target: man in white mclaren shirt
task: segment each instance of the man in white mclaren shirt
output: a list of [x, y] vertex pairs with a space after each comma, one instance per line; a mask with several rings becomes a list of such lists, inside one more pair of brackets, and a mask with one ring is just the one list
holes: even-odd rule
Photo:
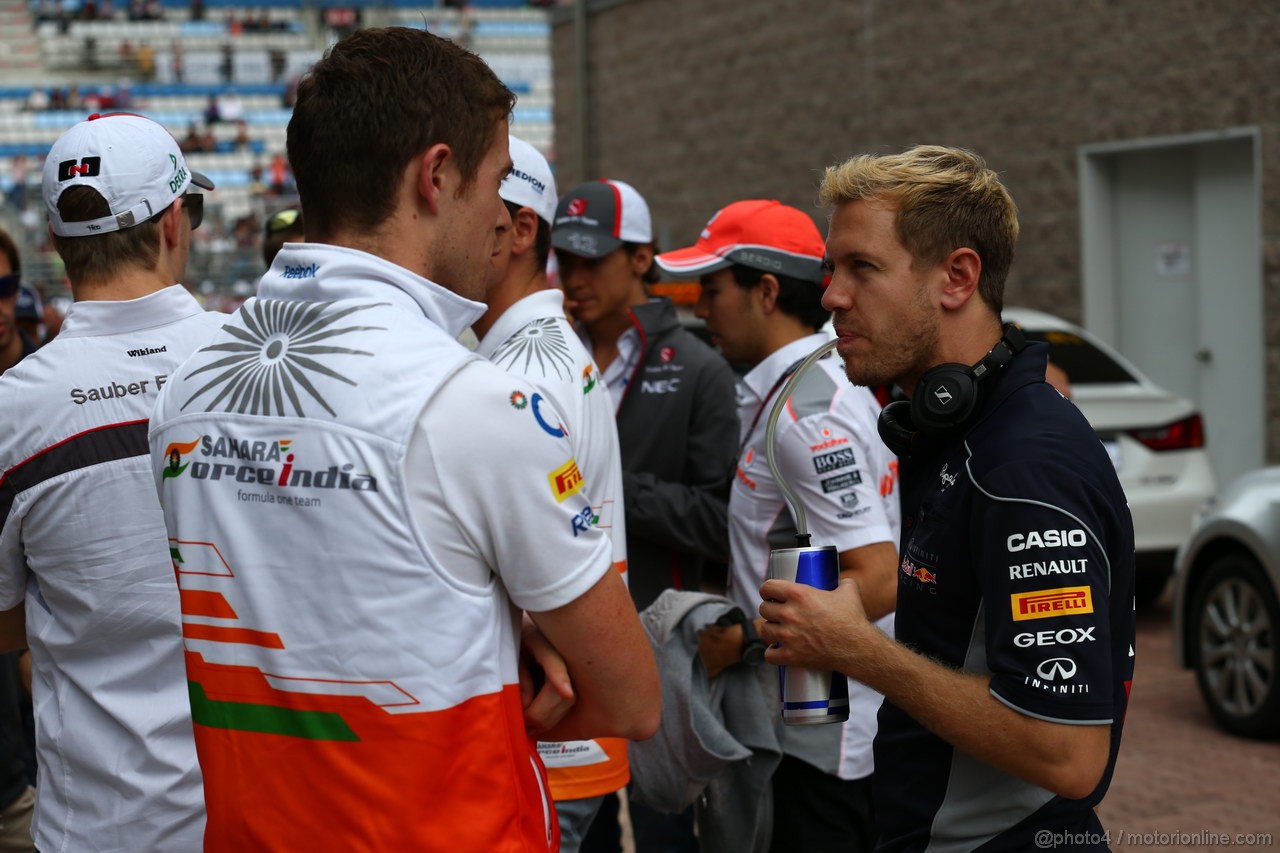
[[[751, 366], [738, 387], [741, 439], [729, 506], [730, 570], [729, 597], [749, 615], [757, 613], [771, 549], [796, 547], [796, 524], [768, 465], [764, 440], [769, 413], [799, 362], [829, 340], [820, 330], [830, 315], [822, 306], [824, 239], [811, 218], [799, 210], [771, 200], [743, 200], [726, 206], [711, 219], [694, 246], [659, 255], [656, 263], [670, 273], [700, 276], [702, 288], [696, 311], [730, 362]], [[834, 545], [839, 551], [841, 576], [857, 579], [869, 614], [892, 634], [899, 527], [896, 460], [879, 439], [875, 426], [880, 407], [868, 389], [848, 384], [837, 358], [816, 361], [793, 389], [777, 425], [775, 440], [778, 469], [804, 507], [813, 545]], [[850, 679], [850, 717], [843, 725], [781, 726], [783, 757], [773, 778], [774, 813], [771, 850], [832, 849], [869, 852], [876, 838], [871, 812], [872, 742], [881, 695]], [[711, 674], [732, 661], [716, 658], [715, 651], [737, 653], [741, 642], [714, 642], [704, 634], [702, 653]]]
[[192, 230], [200, 225], [203, 195], [189, 190], [213, 185], [187, 166], [178, 145], [164, 127], [140, 116], [107, 115], [77, 124], [56, 141], [44, 165], [43, 187], [54, 243], [65, 263], [75, 298], [58, 337], [0, 377], [0, 473], [0, 641], [6, 649], [31, 644], [39, 774], [33, 836], [42, 851], [193, 851], [201, 849], [205, 816], [183, 660], [179, 596], [162, 514], [153, 485], [147, 443], [148, 420], [158, 394], [177, 366], [226, 319], [205, 311], [182, 287]]
[[[511, 228], [500, 228], [495, 266], [496, 281], [488, 288], [488, 310], [472, 327], [480, 339], [477, 352], [514, 375], [528, 376], [540, 389], [528, 401], [539, 428], [553, 435], [567, 434], [592, 500], [579, 497], [573, 505], [580, 513], [574, 528], [575, 536], [593, 526], [607, 531], [612, 542], [614, 568], [625, 577], [626, 543], [619, 446], [612, 401], [594, 363], [565, 315], [563, 292], [548, 283], [546, 271], [550, 250], [550, 233], [558, 198], [553, 174], [545, 158], [527, 142], [512, 136], [509, 147], [514, 166], [498, 190], [511, 217]], [[539, 752], [545, 764], [560, 823], [562, 853], [576, 853], [605, 796], [624, 787], [630, 778], [625, 739], [601, 738], [589, 741], [539, 743]]]

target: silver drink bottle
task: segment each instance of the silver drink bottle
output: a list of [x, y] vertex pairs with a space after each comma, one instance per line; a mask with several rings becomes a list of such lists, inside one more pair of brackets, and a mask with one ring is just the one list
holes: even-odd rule
[[[846, 721], [849, 717], [848, 681], [842, 673], [825, 670], [816, 670], [784, 665], [778, 667], [782, 718], [788, 725], [805, 725]], [[826, 590], [835, 590], [839, 580], [838, 552], [833, 545], [773, 550], [770, 555], [768, 577], [805, 584]]]
[[[770, 470], [791, 507], [796, 526], [798, 547], [771, 551], [767, 577], [805, 584], [826, 590], [835, 590], [839, 581], [839, 558], [835, 546], [811, 546], [804, 507], [782, 476], [776, 464], [773, 441], [778, 418], [798, 380], [811, 365], [834, 348], [836, 341], [829, 341], [800, 362], [783, 388], [771, 410], [765, 433], [765, 449]], [[783, 722], [792, 726], [843, 722], [849, 718], [848, 681], [842, 673], [781, 665], [778, 669]]]

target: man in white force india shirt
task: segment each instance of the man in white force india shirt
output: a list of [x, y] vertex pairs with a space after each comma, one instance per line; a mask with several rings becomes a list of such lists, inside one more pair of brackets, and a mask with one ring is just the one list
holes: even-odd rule
[[[800, 361], [829, 340], [820, 330], [830, 315], [822, 306], [824, 240], [812, 220], [799, 210], [768, 200], [746, 200], [727, 205], [712, 218], [693, 247], [658, 255], [657, 261], [668, 273], [701, 277], [702, 291], [696, 310], [730, 362], [751, 366], [738, 386], [741, 441], [729, 505], [730, 565], [729, 597], [751, 617], [757, 613], [771, 549], [797, 546], [795, 521], [768, 466], [764, 439], [770, 409]], [[869, 389], [848, 384], [837, 358], [817, 361], [795, 386], [778, 421], [775, 442], [778, 468], [804, 507], [813, 544], [837, 547], [842, 577], [854, 577], [863, 590], [869, 613], [891, 634], [899, 519], [896, 460], [879, 439], [875, 427], [880, 407]], [[844, 725], [781, 726], [783, 758], [773, 778], [773, 851], [808, 849], [871, 850], [875, 839], [871, 811], [872, 743], [881, 696], [855, 681], [849, 681], [850, 717]], [[720, 643], [714, 648], [735, 653], [741, 643]], [[733, 661], [710, 659], [709, 673]], [[715, 655], [706, 639], [703, 658]]]
[[[498, 190], [511, 216], [512, 227], [500, 230], [495, 275], [500, 277], [487, 291], [488, 312], [472, 326], [481, 340], [476, 351], [512, 374], [527, 376], [540, 388], [527, 402], [540, 428], [556, 437], [566, 432], [591, 497], [590, 502], [580, 496], [572, 506], [580, 510], [574, 535], [595, 526], [608, 532], [612, 543], [614, 568], [626, 577], [626, 544], [619, 446], [611, 399], [595, 365], [565, 315], [563, 292], [548, 283], [546, 271], [550, 250], [550, 231], [557, 203], [556, 183], [546, 159], [530, 144], [513, 136], [509, 144], [514, 167]], [[545, 764], [561, 827], [561, 853], [576, 853], [605, 796], [625, 786], [630, 778], [625, 739], [603, 738], [589, 741], [539, 743], [539, 752]]]
[[0, 378], [0, 409], [7, 424], [0, 434], [0, 624], [5, 648], [31, 644], [39, 771], [33, 838], [42, 851], [192, 851], [200, 849], [205, 819], [182, 654], [179, 601], [165, 529], [150, 470], [147, 442], [148, 420], [159, 391], [181, 361], [226, 318], [208, 313], [181, 287], [193, 229], [200, 225], [203, 196], [194, 187], [212, 189], [210, 181], [189, 169], [175, 140], [162, 126], [139, 116], [107, 115], [79, 123], [58, 139], [44, 163], [43, 191], [55, 244], [65, 264], [75, 298], [58, 337]]
[[[498, 233], [512, 224], [497, 189], [511, 169], [507, 120], [515, 98], [478, 56], [425, 31], [395, 27], [362, 30], [337, 43], [301, 82], [287, 141], [310, 242], [285, 244], [258, 289], [212, 341], [178, 369], [159, 401], [151, 435], [153, 462], [185, 595], [197, 596], [203, 610], [187, 614], [187, 665], [209, 816], [205, 851], [292, 850], [534, 851], [558, 849], [559, 831], [532, 733], [563, 741], [599, 736], [646, 737], [656, 729], [661, 707], [655, 663], [603, 531], [583, 526], [587, 489], [569, 441], [538, 424], [535, 384], [505, 372], [463, 348], [455, 336], [482, 315]], [[529, 715], [543, 693], [525, 693], [517, 670], [521, 609], [566, 660], [575, 703], [558, 721]]]

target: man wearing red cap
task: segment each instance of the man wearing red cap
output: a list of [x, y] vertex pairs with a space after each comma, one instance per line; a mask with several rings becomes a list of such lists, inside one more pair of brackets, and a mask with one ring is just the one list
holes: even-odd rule
[[[751, 366], [739, 385], [740, 444], [729, 506], [730, 568], [729, 597], [748, 614], [756, 614], [772, 548], [795, 547], [796, 524], [766, 460], [765, 427], [782, 387], [802, 359], [830, 340], [820, 329], [831, 315], [822, 306], [824, 240], [812, 220], [799, 210], [770, 200], [746, 200], [727, 205], [712, 218], [693, 247], [658, 255], [657, 264], [670, 273], [699, 276], [703, 287], [696, 311], [730, 361]], [[899, 524], [895, 458], [878, 439], [875, 426], [880, 407], [868, 389], [848, 383], [836, 358], [817, 361], [791, 391], [774, 436], [777, 469], [803, 505], [813, 543], [838, 548], [842, 576], [857, 579], [869, 612], [883, 630], [892, 633]], [[773, 850], [820, 849], [871, 850], [875, 837], [870, 805], [871, 747], [880, 695], [850, 680], [850, 717], [843, 725], [778, 727], [784, 755], [773, 779]], [[711, 676], [740, 659], [744, 627], [737, 626], [704, 635], [703, 656]], [[762, 682], [775, 688], [776, 677]]]
[[177, 144], [165, 128], [147, 118], [120, 114], [81, 121], [56, 141], [44, 164], [43, 188], [53, 239], [65, 265], [75, 298], [58, 337], [0, 377], [0, 409], [9, 421], [0, 441], [0, 651], [31, 645], [39, 774], [33, 837], [39, 850], [188, 851], [201, 849], [205, 814], [183, 659], [179, 596], [164, 521], [152, 476], [146, 435], [153, 404], [172, 371], [226, 319], [206, 312], [182, 286], [193, 229], [200, 225], [203, 197], [195, 188], [213, 189], [208, 179], [189, 169]]

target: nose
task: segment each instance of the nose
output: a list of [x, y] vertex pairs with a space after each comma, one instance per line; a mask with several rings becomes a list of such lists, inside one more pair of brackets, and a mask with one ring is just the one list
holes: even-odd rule
[[841, 276], [837, 273], [832, 276], [829, 284], [822, 293], [821, 304], [825, 310], [834, 312], [851, 308], [852, 301], [849, 289], [843, 281]]
[[709, 316], [710, 310], [709, 301], [703, 291], [694, 305], [694, 316], [705, 321]]

